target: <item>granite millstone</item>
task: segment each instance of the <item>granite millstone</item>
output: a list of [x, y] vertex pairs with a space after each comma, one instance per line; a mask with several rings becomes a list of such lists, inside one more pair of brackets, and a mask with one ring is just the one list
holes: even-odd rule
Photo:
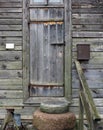
[[57, 114], [64, 113], [68, 112], [69, 108], [69, 103], [66, 101], [62, 101], [55, 99], [56, 100], [51, 100], [42, 102], [40, 105], [40, 110], [43, 112], [51, 114]]
[[41, 110], [36, 110], [38, 111], [34, 112], [33, 117], [33, 123], [34, 127], [35, 127], [39, 130], [63, 130], [70, 129], [74, 128], [74, 127], [76, 123], [76, 118], [74, 114], [69, 112], [60, 114], [50, 114], [39, 111]]

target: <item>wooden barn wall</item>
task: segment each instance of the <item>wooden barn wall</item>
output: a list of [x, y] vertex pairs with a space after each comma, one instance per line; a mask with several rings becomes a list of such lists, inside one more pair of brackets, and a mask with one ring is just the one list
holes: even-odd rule
[[89, 86], [91, 89], [94, 100], [98, 109], [100, 113], [103, 113], [103, 2], [102, 0], [96, 1], [98, 0], [72, 0], [72, 46], [73, 44], [72, 51], [72, 92], [73, 102], [71, 110], [73, 110], [77, 112], [77, 114], [79, 109], [78, 97], [79, 89], [80, 85], [74, 63], [74, 60], [78, 59], [77, 58], [77, 49], [76, 45], [79, 44], [90, 44], [90, 60], [81, 62], [82, 68], [84, 69], [84, 73]]
[[[0, 106], [11, 105], [16, 106], [14, 105], [18, 105], [18, 106], [22, 104], [23, 97], [22, 84], [22, 0], [0, 0]], [[10, 50], [5, 48], [7, 43], [14, 43], [14, 49]]]

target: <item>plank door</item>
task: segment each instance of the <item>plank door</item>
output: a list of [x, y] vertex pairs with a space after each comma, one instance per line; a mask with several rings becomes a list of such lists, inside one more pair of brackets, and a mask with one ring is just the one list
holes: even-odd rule
[[31, 6], [29, 10], [30, 12], [30, 59], [30, 96], [45, 97], [59, 97], [64, 96], [64, 44], [64, 12], [63, 1], [61, 0], [31, 0], [30, 3]]

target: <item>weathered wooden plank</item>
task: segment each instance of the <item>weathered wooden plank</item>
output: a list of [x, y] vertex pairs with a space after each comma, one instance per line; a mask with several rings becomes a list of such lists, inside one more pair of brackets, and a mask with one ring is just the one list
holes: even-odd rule
[[[49, 52], [50, 50], [50, 81], [52, 82], [56, 82], [56, 76], [57, 78], [56, 71], [57, 68], [56, 63], [56, 59], [57, 53], [56, 49], [57, 51], [57, 46], [51, 46]], [[55, 68], [55, 69], [54, 70], [54, 68]]]
[[38, 97], [36, 96], [40, 97], [44, 97], [42, 96], [49, 97], [54, 97], [52, 96], [57, 97], [63, 96], [63, 94], [64, 88], [62, 87], [32, 87], [30, 90], [30, 96], [34, 96]]
[[22, 71], [20, 70], [0, 70], [0, 79], [12, 79], [17, 78], [15, 79], [20, 78], [21, 80], [22, 76]]
[[73, 14], [72, 17], [72, 23], [77, 25], [77, 24], [81, 25], [81, 24], [85, 25], [86, 24], [101, 24], [103, 22], [102, 19], [103, 15], [101, 14], [91, 14], [93, 15], [89, 14]]
[[57, 69], [56, 70], [56, 76], [57, 74], [56, 79], [58, 83], [60, 82], [64, 82], [64, 46], [58, 46], [57, 48], [57, 52], [56, 63], [57, 68], [56, 66]]
[[[95, 98], [103, 98], [103, 89], [99, 89], [98, 87], [96, 88], [91, 88], [92, 97]], [[76, 89], [72, 89], [72, 97], [75, 98], [79, 98], [79, 94], [78, 89]], [[77, 87], [79, 88], [81, 86]]]
[[0, 90], [0, 98], [5, 99], [5, 98], [8, 99], [6, 98], [13, 99], [11, 98], [18, 99], [22, 99], [23, 97], [23, 91], [19, 90]]
[[[96, 64], [98, 64], [98, 65], [102, 63], [103, 63], [103, 58], [102, 60], [103, 54], [102, 52], [98, 52], [94, 53], [96, 52], [91, 52], [90, 59], [90, 61], [88, 63], [94, 64], [92, 63]], [[77, 56], [76, 52], [73, 52], [73, 62], [76, 58], [77, 60]], [[96, 62], [97, 63], [95, 63], [95, 62]]]
[[[75, 106], [77, 107], [73, 106], [75, 107], [69, 107], [69, 111], [75, 113], [75, 114], [78, 120], [79, 118], [79, 107]], [[97, 107], [97, 109], [100, 114], [101, 120], [103, 117], [103, 107]], [[84, 119], [85, 121], [86, 117], [84, 113]], [[86, 122], [84, 121], [84, 123], [87, 123], [87, 120]]]
[[1, 2], [0, 0], [0, 8], [4, 7], [2, 8], [6, 7], [9, 8], [9, 7], [13, 8], [18, 7], [22, 7], [22, 2], [13, 2], [15, 1], [11, 2]]
[[[85, 77], [87, 80], [91, 80], [91, 81], [96, 79], [96, 80], [100, 81], [98, 80], [102, 80], [103, 74], [103, 69], [86, 69], [85, 67], [84, 72]], [[77, 75], [75, 70], [72, 70], [73, 77], [72, 75], [72, 77], [77, 79], [78, 77], [78, 75]]]
[[71, 12], [75, 13], [86, 14], [84, 13], [91, 14], [102, 14], [103, 12], [103, 8], [98, 6], [98, 8], [92, 7], [94, 8], [78, 8], [80, 9], [76, 8], [78, 9], [73, 9], [73, 11]]
[[99, 26], [98, 24], [93, 25], [91, 21], [91, 24], [89, 25], [84, 24], [80, 25], [75, 25], [77, 24], [73, 25], [72, 26], [73, 31], [97, 31], [100, 32], [98, 31], [102, 32], [103, 28], [103, 24], [102, 26], [100, 22]]
[[[103, 102], [102, 98], [94, 98], [94, 100], [96, 107], [103, 107]], [[79, 99], [77, 98], [73, 98], [71, 106], [74, 107], [79, 107]]]
[[22, 25], [22, 19], [5, 19], [7, 20], [4, 19], [0, 19], [0, 24], [3, 25], [17, 25], [15, 24], [19, 25]]
[[20, 51], [0, 51], [0, 61], [13, 61], [17, 60], [18, 61], [22, 60], [22, 52]]
[[37, 52], [38, 52], [37, 47], [37, 25], [35, 24], [30, 24], [30, 67], [31, 65], [30, 70], [30, 82], [32, 83], [34, 80], [37, 81], [37, 61], [38, 57]]
[[22, 90], [23, 88], [22, 89], [22, 84], [15, 84], [17, 85], [13, 84], [6, 84], [2, 85], [1, 83], [0, 88], [0, 90]]
[[73, 31], [72, 36], [73, 38], [78, 37], [79, 39], [79, 37], [83, 38], [81, 37], [86, 38], [86, 37], [89, 38], [102, 38], [103, 36], [103, 32], [95, 32], [83, 31], [79, 32], [75, 31]]
[[103, 46], [102, 42], [103, 44], [103, 39], [101, 38], [97, 38], [93, 37], [95, 38], [73, 38], [73, 43], [72, 41], [73, 45], [72, 48], [73, 46], [72, 50], [75, 51], [77, 51], [77, 46], [76, 48], [77, 44], [90, 44], [90, 50], [93, 51], [98, 51], [96, 52], [101, 51], [103, 51]]
[[33, 21], [49, 21], [47, 20], [52, 21], [58, 21], [58, 22], [63, 20], [64, 15], [63, 17], [64, 13], [63, 15], [63, 8], [45, 8], [47, 9], [43, 8], [38, 8], [40, 9], [30, 9], [30, 20]]
[[22, 37], [0, 37], [0, 42], [3, 43], [9, 43], [10, 41], [10, 43], [14, 42], [15, 44], [20, 45], [22, 44]]
[[90, 41], [85, 42], [87, 41], [82, 42], [84, 41], [77, 42], [79, 41], [75, 42], [73, 42], [73, 44], [72, 48], [73, 46], [72, 51], [74, 51], [72, 52], [77, 51], [77, 45], [80, 44], [90, 44], [90, 51], [97, 52], [102, 52], [103, 50], [103, 46], [102, 41], [96, 40], [98, 41], [96, 41], [92, 39], [91, 43]]
[[18, 37], [22, 36], [22, 31], [0, 31], [0, 37], [3, 36], [9, 36], [7, 37], [12, 36], [13, 38], [13, 36], [17, 37], [15, 36], [20, 36]]
[[43, 82], [43, 61], [44, 63], [43, 58], [43, 54], [44, 56], [43, 51], [43, 24], [38, 24], [37, 27], [37, 31], [36, 29], [37, 33], [37, 45], [35, 49], [36, 50], [37, 48], [37, 55], [36, 53], [37, 57], [36, 61], [33, 62], [37, 62], [37, 81], [42, 82]]
[[43, 40], [43, 44], [44, 42], [43, 49], [43, 54], [44, 52], [43, 61], [44, 59], [43, 66], [44, 70], [43, 77], [43, 81], [45, 82], [47, 82], [45, 81], [50, 82], [50, 73], [49, 68], [50, 70], [49, 63], [50, 65], [49, 59], [50, 61], [49, 56], [49, 41], [48, 43], [49, 39], [49, 33], [48, 29], [49, 31], [48, 27], [49, 29], [48, 25], [44, 25], [44, 28], [43, 33], [44, 31]]
[[23, 0], [23, 10], [22, 8], [23, 12], [23, 40], [22, 38], [23, 42], [23, 53], [22, 58], [23, 62], [22, 60], [23, 64], [23, 86], [24, 96], [24, 100], [26, 100], [29, 96], [28, 89], [28, 85], [30, 81], [29, 76], [30, 78], [30, 50], [27, 48], [30, 48], [30, 41], [28, 35], [29, 37], [29, 30], [30, 32], [29, 28], [30, 29], [28, 25], [29, 16], [28, 5], [28, 1], [27, 0]]
[[88, 16], [88, 18], [79, 18], [75, 19], [75, 18], [72, 19], [72, 23], [75, 25], [75, 24], [78, 25], [82, 25], [82, 26], [86, 24], [87, 25], [93, 24], [98, 25], [102, 23], [103, 21], [100, 17], [99, 19], [97, 18], [91, 18], [91, 20]]
[[22, 13], [22, 8], [0, 8], [0, 13], [14, 13], [12, 12], [16, 13], [19, 12], [17, 13]]
[[[84, 74], [79, 61], [75, 61], [75, 63], [76, 67], [80, 82], [82, 86], [83, 92], [84, 90], [85, 94], [84, 100], [86, 97], [86, 101], [89, 103], [90, 109], [92, 113], [93, 118], [94, 120], [99, 119], [100, 120], [99, 114], [96, 108], [96, 106], [92, 97], [90, 88], [89, 87]], [[82, 95], [80, 96], [84, 96], [83, 95], [81, 92]], [[83, 98], [82, 99], [83, 101]]]
[[22, 2], [22, 0], [0, 0], [0, 2], [16, 2], [14, 3], [18, 2], [16, 3], [21, 2]]
[[[0, 25], [0, 31], [17, 31], [15, 30], [20, 31], [22, 30], [22, 25]], [[1, 41], [1, 40], [0, 39], [0, 41]]]
[[[14, 49], [13, 50], [17, 51], [15, 50], [20, 51], [22, 50], [22, 46], [14, 45]], [[4, 44], [5, 45], [0, 45], [0, 51], [6, 50], [6, 45]]]
[[[99, 81], [95, 79], [96, 80], [90, 80], [88, 79], [87, 81], [89, 86], [91, 87], [89, 88], [97, 89], [95, 88], [102, 89], [103, 85], [102, 87], [102, 83], [103, 81], [101, 80], [99, 80]], [[79, 80], [75, 79], [72, 79], [72, 87], [77, 89], [78, 88], [79, 90], [80, 84]]]
[[16, 107], [19, 106], [17, 107], [23, 106], [23, 99], [0, 99], [0, 107], [12, 107], [10, 106], [15, 107]]
[[7, 86], [12, 85], [22, 85], [22, 79], [0, 79], [0, 85], [9, 85]]
[[30, 4], [38, 4], [36, 3], [41, 4], [46, 4], [46, 0], [30, 0]]
[[17, 18], [22, 19], [22, 13], [2, 13], [1, 11], [0, 16], [1, 19], [5, 18], [8, 19], [6, 18], [10, 19], [8, 18], [12, 19], [16, 19]]
[[97, 1], [93, 0], [85, 0], [87, 1], [83, 0], [77, 0], [79, 1], [75, 0], [72, 0], [72, 4], [100, 4], [98, 3], [102, 4], [103, 2], [102, 0]]
[[72, 41], [71, 43], [72, 39], [71, 35], [72, 31], [72, 20], [71, 15], [72, 17], [72, 10], [71, 12], [72, 8], [71, 5], [72, 1], [70, 0], [66, 0], [65, 3], [65, 65], [64, 69], [65, 67], [64, 73], [65, 71], [64, 75], [65, 79], [64, 78], [65, 84], [65, 97], [70, 100], [71, 99], [72, 87], [71, 87], [72, 85], [71, 80], [72, 82], [71, 78], [72, 78], [71, 73], [71, 69], [72, 65], [71, 67], [72, 59], [71, 61], [72, 53], [71, 54], [72, 47], [72, 43], [71, 45]]

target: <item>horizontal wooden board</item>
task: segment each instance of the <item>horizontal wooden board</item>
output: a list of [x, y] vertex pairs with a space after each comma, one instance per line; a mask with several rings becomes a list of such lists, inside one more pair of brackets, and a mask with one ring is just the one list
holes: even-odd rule
[[0, 37], [3, 36], [9, 36], [7, 37], [11, 36], [14, 37], [12, 36], [17, 36], [15, 37], [20, 36], [18, 37], [22, 36], [22, 31], [0, 31]]
[[15, 99], [19, 99], [23, 98], [23, 91], [19, 90], [0, 90], [0, 97], [1, 99], [5, 99], [9, 98], [10, 99], [14, 98]]
[[22, 70], [0, 70], [0, 79], [19, 79], [17, 78], [21, 79], [22, 77]]
[[94, 32], [87, 31], [83, 31], [77, 32], [79, 31], [73, 31], [72, 36], [73, 38], [78, 37], [79, 39], [79, 37], [83, 38], [87, 37], [85, 38], [102, 38], [103, 36], [103, 32], [96, 32], [92, 31]]
[[22, 25], [0, 25], [0, 31], [21, 31], [22, 29]]
[[0, 86], [3, 85], [9, 85], [7, 86], [12, 85], [22, 85], [22, 79], [0, 79]]
[[[103, 81], [101, 80], [99, 80], [99, 81], [95, 79], [96, 80], [87, 79], [89, 80], [86, 80], [90, 88], [97, 89], [98, 88], [99, 89], [103, 89]], [[72, 78], [72, 88], [76, 88], [76, 89], [80, 88], [80, 84], [79, 80], [74, 78], [73, 80]]]
[[[103, 53], [102, 52], [98, 52], [94, 53], [96, 52], [91, 52], [90, 55], [90, 60], [83, 63], [82, 63], [84, 67], [91, 68], [96, 68], [94, 69], [99, 68], [103, 68], [103, 64], [102, 66], [103, 62], [103, 58], [101, 57], [103, 57]], [[72, 60], [73, 64], [76, 59], [77, 61], [77, 53], [75, 52], [71, 53], [73, 54]]]
[[[93, 88], [91, 90], [92, 97], [95, 98], [103, 98], [103, 89]], [[79, 96], [79, 90], [77, 89], [73, 89], [72, 92], [72, 97], [74, 98], [78, 98]]]
[[64, 87], [31, 87], [30, 90], [30, 96], [36, 96], [43, 97], [41, 96], [50, 97], [54, 97], [52, 96], [56, 97], [60, 97], [63, 96], [64, 91], [63, 93], [64, 89]]
[[14, 3], [18, 2], [22, 2], [22, 0], [0, 0], [0, 2], [16, 2]]
[[4, 7], [8, 7], [6, 8], [10, 7], [13, 8], [18, 7], [22, 7], [22, 2], [14, 2], [16, 1], [10, 2], [1, 2], [0, 0], [0, 8]]
[[0, 24], [3, 25], [22, 25], [22, 19], [0, 19]]
[[87, 1], [83, 0], [72, 0], [72, 4], [76, 4], [74, 5], [79, 4], [94, 4], [92, 5], [97, 4], [98, 5], [99, 4], [103, 4], [103, 1], [101, 0], [98, 1], [94, 0], [85, 0]]
[[0, 15], [0, 19], [6, 18], [5, 19], [9, 18], [12, 19], [16, 19], [17, 18], [22, 19], [22, 13], [5, 13], [7, 12], [3, 13], [1, 11]]
[[63, 9], [61, 8], [36, 8], [34, 9], [30, 9], [30, 20], [32, 21], [36, 21], [34, 20], [39, 21], [48, 21], [49, 20], [55, 21], [59, 20], [57, 21], [63, 20], [64, 14], [63, 13]]
[[22, 52], [20, 51], [0, 51], [0, 61], [17, 61], [15, 60], [20, 61], [22, 60]]
[[[94, 100], [96, 107], [103, 107], [103, 99], [101, 98], [94, 98]], [[71, 106], [79, 106], [79, 99], [77, 98], [73, 98]]]
[[[71, 106], [69, 107], [69, 111], [75, 113], [77, 116], [77, 120], [79, 117], [79, 105], [78, 107], [76, 106], [77, 107], [73, 106], [75, 107]], [[103, 118], [103, 107], [96, 107], [99, 113], [101, 118]]]
[[[22, 46], [14, 45], [14, 49], [10, 49], [13, 50], [18, 51], [22, 51]], [[9, 49], [6, 49], [6, 45], [0, 45], [0, 51], [7, 50]]]
[[95, 8], [78, 8], [80, 9], [76, 8], [78, 9], [73, 9], [72, 12], [75, 13], [86, 14], [84, 13], [91, 14], [102, 14], [103, 12], [103, 8], [101, 7], [97, 8], [93, 7]]
[[23, 106], [23, 99], [15, 99], [11, 98], [13, 99], [0, 99], [0, 107], [7, 107], [5, 108], [10, 107], [15, 107], [19, 106], [17, 107]]
[[81, 24], [78, 25], [74, 24], [76, 25], [72, 25], [72, 30], [75, 31], [98, 31], [102, 32], [103, 28], [103, 26], [100, 22], [99, 26], [98, 24], [93, 25], [95, 24], [92, 24], [92, 21], [89, 25], [83, 24], [79, 25]]
[[[103, 75], [103, 69], [86, 69], [85, 67], [84, 72], [84, 73], [86, 80], [90, 80], [95, 82], [95, 80], [101, 81], [100, 80], [102, 81], [103, 77], [102, 79]], [[76, 71], [74, 70], [72, 70], [72, 77], [73, 79], [77, 79], [78, 77], [78, 75]], [[98, 87], [98, 86], [97, 85], [97, 87]]]
[[103, 39], [102, 38], [98, 39], [100, 38], [94, 39], [96, 38], [86, 39], [81, 39], [75, 38], [77, 39], [73, 39], [72, 46], [73, 44], [72, 49], [72, 51], [77, 51], [77, 45], [80, 44], [88, 44], [86, 45], [90, 44], [90, 51], [95, 51], [96, 52], [101, 51], [99, 52], [103, 51]]
[[16, 37], [0, 37], [0, 42], [4, 44], [5, 43], [9, 43], [10, 41], [10, 43], [14, 42], [15, 44], [20, 43], [17, 45], [21, 45], [22, 43], [22, 37], [18, 37], [14, 36]]
[[12, 13], [10, 12], [18, 13], [16, 12], [22, 13], [22, 8], [0, 8], [0, 13]]
[[19, 84], [14, 85], [16, 84], [6, 84], [2, 85], [1, 83], [0, 87], [0, 91], [3, 90], [18, 90], [16, 91], [21, 90], [23, 90], [22, 84], [19, 85]]
[[103, 15], [101, 14], [73, 14], [72, 17], [72, 23], [78, 25], [82, 25], [80, 24], [86, 25], [84, 24], [88, 25], [87, 24], [93, 25], [91, 24], [102, 24], [103, 20], [102, 19]]

